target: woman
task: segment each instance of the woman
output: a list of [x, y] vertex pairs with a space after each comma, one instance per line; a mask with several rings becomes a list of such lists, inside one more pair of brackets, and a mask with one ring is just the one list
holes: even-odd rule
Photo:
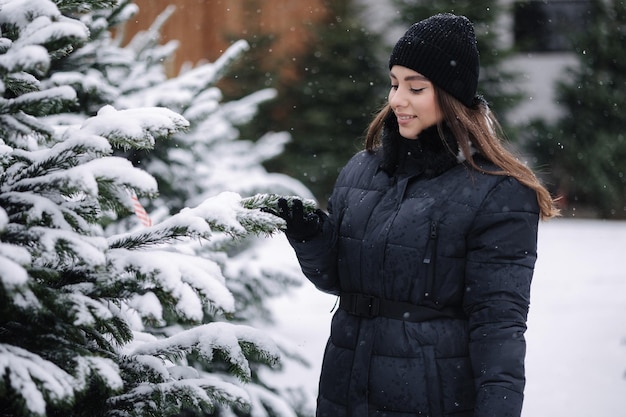
[[413, 25], [395, 45], [389, 61], [391, 88], [387, 104], [369, 126], [365, 149], [352, 158], [340, 174], [328, 205], [328, 212], [304, 213], [301, 201], [280, 200], [277, 214], [287, 221], [286, 233], [299, 259], [303, 272], [320, 290], [339, 295], [339, 307], [333, 317], [320, 378], [317, 416], [356, 416], [474, 416], [520, 416], [524, 386], [525, 333], [531, 280], [535, 263], [538, 219], [558, 215], [551, 198], [532, 172], [505, 149], [497, 135], [497, 123], [484, 100], [476, 95], [479, 69], [479, 57], [472, 23], [464, 17], [441, 13]]

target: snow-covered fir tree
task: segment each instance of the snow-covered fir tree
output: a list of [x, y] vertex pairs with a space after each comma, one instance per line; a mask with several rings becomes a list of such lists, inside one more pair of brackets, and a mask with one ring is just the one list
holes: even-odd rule
[[[238, 42], [218, 61], [188, 69], [173, 79], [166, 78], [162, 60], [172, 53], [176, 44], [157, 45], [159, 20], [151, 31], [139, 35], [122, 47], [122, 28], [114, 38], [109, 30], [128, 20], [137, 10], [129, 1], [0, 0], [0, 363], [0, 415], [75, 416], [175, 415], [182, 412], [222, 415], [295, 416], [297, 404], [283, 392], [272, 390], [257, 372], [260, 366], [277, 364], [279, 357], [298, 359], [287, 343], [279, 346], [255, 325], [270, 318], [262, 302], [299, 281], [297, 266], [264, 261], [263, 251], [273, 247], [256, 238], [282, 227], [280, 220], [255, 208], [272, 203], [267, 198], [241, 199], [259, 193], [311, 195], [300, 183], [284, 176], [266, 173], [260, 162], [281, 152], [287, 136], [275, 132], [255, 142], [237, 140], [237, 124], [250, 119], [258, 103], [273, 97], [273, 91], [263, 90], [235, 102], [223, 103], [215, 84], [229, 63], [246, 48]], [[149, 210], [152, 224], [141, 225], [134, 213], [139, 197]]]

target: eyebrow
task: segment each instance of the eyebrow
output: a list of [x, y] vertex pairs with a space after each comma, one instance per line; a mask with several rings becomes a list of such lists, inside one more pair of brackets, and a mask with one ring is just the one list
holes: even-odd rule
[[[420, 74], [416, 74], [418, 75], [410, 75], [404, 78], [405, 81], [429, 81], [427, 78]], [[389, 74], [391, 78], [397, 79], [397, 78], [391, 71]]]

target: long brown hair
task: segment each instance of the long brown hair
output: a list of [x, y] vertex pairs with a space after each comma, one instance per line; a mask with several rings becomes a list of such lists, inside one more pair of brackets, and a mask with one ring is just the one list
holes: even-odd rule
[[[511, 176], [536, 192], [541, 218], [548, 219], [559, 215], [559, 211], [555, 206], [554, 201], [547, 189], [543, 186], [532, 170], [525, 165], [511, 152], [505, 148], [501, 126], [489, 108], [486, 102], [480, 100], [471, 108], [466, 106], [444, 91], [434, 86], [438, 104], [443, 116], [443, 120], [447, 123], [458, 143], [459, 147], [470, 166], [480, 172], [495, 175]], [[388, 102], [379, 112], [370, 124], [367, 130], [365, 147], [370, 152], [380, 146], [381, 137], [385, 121], [392, 111]], [[483, 156], [501, 169], [497, 171], [487, 171], [476, 164], [472, 156], [470, 147], [473, 146]]]

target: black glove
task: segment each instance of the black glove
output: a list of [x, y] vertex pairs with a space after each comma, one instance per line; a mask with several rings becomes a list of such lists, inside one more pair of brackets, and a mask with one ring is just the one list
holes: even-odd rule
[[266, 210], [286, 221], [286, 227], [285, 234], [290, 238], [300, 241], [304, 241], [316, 235], [321, 230], [322, 220], [327, 216], [319, 209], [312, 213], [304, 213], [303, 202], [298, 199], [293, 199], [290, 208], [288, 202], [285, 198], [280, 198], [277, 203], [277, 207], [278, 211], [270, 210]]

